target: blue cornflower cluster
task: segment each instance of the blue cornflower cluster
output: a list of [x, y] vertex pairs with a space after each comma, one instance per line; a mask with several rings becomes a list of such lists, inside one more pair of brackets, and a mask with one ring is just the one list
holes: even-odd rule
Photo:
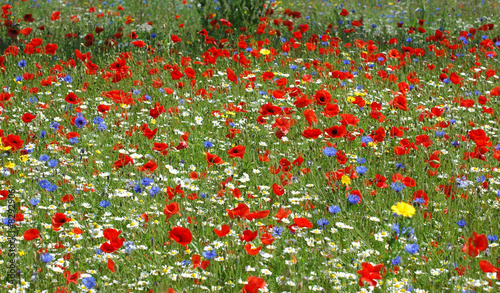
[[57, 186], [52, 184], [47, 180], [43, 179], [45, 180], [41, 180], [40, 179], [39, 186], [49, 192], [55, 191], [57, 188]]

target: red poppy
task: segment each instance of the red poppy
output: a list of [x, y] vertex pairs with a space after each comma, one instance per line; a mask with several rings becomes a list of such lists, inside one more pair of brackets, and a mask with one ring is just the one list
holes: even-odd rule
[[6, 147], [10, 146], [14, 152], [17, 150], [21, 149], [24, 143], [24, 141], [17, 135], [10, 134], [6, 137], [3, 137], [2, 140], [3, 145]]
[[359, 119], [355, 116], [351, 114], [340, 114], [340, 116], [342, 117], [342, 121], [341, 119], [340, 122], [342, 125], [349, 125], [356, 126], [359, 121]]
[[126, 92], [126, 93], [122, 90], [111, 90], [113, 91], [103, 92], [102, 91], [102, 95], [105, 97], [112, 99], [115, 103], [120, 104], [132, 105], [132, 107], [135, 103], [134, 99], [132, 97], [132, 92]]
[[500, 87], [496, 86], [498, 87], [493, 88], [490, 92], [490, 96], [500, 96]]
[[246, 217], [247, 220], [251, 221], [255, 219], [261, 219], [265, 218], [269, 215], [270, 211], [269, 210], [266, 210], [262, 211], [249, 213]]
[[146, 126], [143, 130], [143, 135], [150, 140], [156, 135], [158, 128], [156, 128], [152, 130], [148, 127]]
[[30, 241], [36, 239], [40, 237], [39, 233], [40, 233], [38, 229], [34, 229], [33, 227], [33, 229], [29, 229], [24, 232], [23, 236], [26, 241]]
[[313, 225], [308, 219], [304, 218], [294, 218], [294, 222], [298, 227], [311, 228], [313, 227]]
[[172, 216], [178, 213], [179, 211], [179, 207], [178, 203], [174, 202], [171, 203], [167, 205], [166, 205], [163, 211], [163, 212], [166, 216], [166, 219], [168, 219]]
[[294, 101], [294, 105], [298, 108], [302, 108], [306, 107], [312, 103], [314, 101], [311, 99], [307, 99], [307, 95], [303, 95], [301, 98], [297, 97], [295, 103]]
[[334, 104], [328, 103], [324, 109], [321, 113], [322, 114], [327, 118], [337, 116], [339, 112], [339, 106], [336, 104]]
[[119, 158], [118, 160], [114, 162], [114, 166], [116, 169], [120, 169], [122, 167], [131, 164], [129, 165], [133, 165], [134, 163], [133, 159], [129, 156], [121, 153], [119, 154]]
[[253, 232], [250, 230], [245, 230], [244, 232], [243, 230], [243, 235], [240, 235], [240, 239], [241, 241], [250, 242], [254, 240], [257, 236], [258, 235], [258, 231]]
[[282, 110], [281, 107], [273, 105], [273, 104], [269, 102], [261, 106], [260, 110], [259, 108], [259, 113], [264, 116], [268, 116], [277, 115], [281, 114]]
[[0, 200], [4, 200], [7, 199], [9, 193], [8, 190], [0, 190]]
[[74, 198], [73, 197], [71, 194], [67, 194], [62, 197], [62, 202], [65, 203], [73, 201]]
[[187, 248], [187, 246], [192, 240], [192, 235], [189, 229], [188, 228], [178, 227], [174, 227], [170, 232], [169, 230], [169, 235], [173, 240]]
[[260, 246], [254, 249], [251, 248], [251, 244], [249, 243], [247, 243], [244, 247], [246, 251], [249, 255], [255, 255], [259, 253], [262, 248], [262, 246]]
[[284, 188], [281, 186], [275, 183], [274, 183], [272, 187], [273, 191], [273, 193], [277, 195], [278, 196], [282, 196], [285, 192]]
[[415, 138], [415, 145], [421, 145], [425, 148], [431, 147], [430, 146], [434, 143], [430, 139], [428, 135], [417, 135]]
[[385, 268], [383, 264], [381, 264], [374, 266], [371, 264], [366, 262], [361, 264], [362, 266], [362, 270], [358, 270], [357, 273], [361, 275], [359, 282], [359, 285], [363, 287], [364, 285], [363, 281], [365, 281], [370, 285], [374, 287], [378, 284], [375, 280], [379, 280], [383, 278], [380, 274], [380, 270]]
[[241, 218], [245, 218], [249, 213], [249, 208], [246, 204], [242, 203], [239, 203], [237, 207], [231, 210], [227, 209], [226, 210], [226, 211], [231, 219], [233, 219], [237, 217]]
[[76, 272], [73, 274], [71, 274], [69, 270], [64, 272], [64, 276], [66, 280], [67, 284], [72, 283], [77, 284], [80, 277], [81, 276], [80, 272]]
[[107, 267], [110, 271], [114, 273], [116, 272], [115, 268], [115, 264], [113, 260], [110, 258], [108, 258]]
[[329, 127], [331, 128], [324, 129], [324, 131], [327, 135], [327, 137], [336, 138], [344, 137], [347, 133], [346, 131], [346, 127], [344, 125], [338, 126], [334, 125], [336, 126]]
[[53, 217], [52, 218], [52, 229], [56, 231], [60, 229], [61, 226], [67, 222], [71, 221], [72, 219], [67, 217], [65, 214], [61, 213], [55, 213]]
[[496, 279], [499, 280], [500, 280], [500, 260], [498, 260], [499, 267], [494, 267], [492, 264], [485, 260], [481, 260], [479, 263], [479, 265], [482, 271], [486, 273], [496, 273]]
[[251, 276], [247, 278], [247, 284], [243, 287], [242, 292], [243, 293], [258, 293], [259, 289], [262, 289], [266, 287], [266, 284], [264, 280], [258, 277], [252, 276]]
[[266, 245], [270, 245], [274, 242], [275, 238], [270, 234], [268, 233], [266, 233], [261, 235], [260, 239], [262, 243], [262, 244]]
[[155, 161], [151, 159], [152, 160], [147, 161], [144, 165], [137, 168], [139, 171], [148, 173], [152, 173], [156, 170], [158, 166], [156, 162]]
[[[70, 92], [67, 96], [66, 94], [65, 101], [68, 102], [70, 104], [78, 104], [82, 102], [76, 94], [72, 92]], [[105, 105], [101, 105], [99, 107], [103, 106]], [[108, 109], [109, 111], [109, 106]]]
[[46, 47], [45, 45], [44, 53], [47, 54], [54, 55], [56, 53], [57, 49], [57, 44], [53, 44], [47, 43]]
[[24, 123], [29, 123], [36, 118], [36, 115], [32, 115], [31, 113], [25, 113], [24, 115], [23, 113], [22, 119]]
[[230, 227], [228, 225], [224, 224], [223, 226], [222, 224], [221, 230], [213, 229], [215, 230], [213, 230], [215, 234], [219, 237], [223, 237], [227, 235], [230, 231]]
[[206, 160], [208, 164], [208, 167], [210, 167], [214, 165], [215, 164], [220, 164], [224, 163], [222, 159], [219, 157], [215, 155], [211, 154], [207, 152], [205, 152], [206, 156]]
[[331, 102], [331, 95], [328, 91], [324, 90], [318, 90], [314, 95], [314, 100], [317, 105], [321, 105], [324, 106]]
[[229, 156], [229, 158], [238, 158], [243, 159], [243, 158], [245, 154], [245, 146], [239, 145], [236, 146], [228, 150], [227, 152]]
[[474, 257], [478, 256], [480, 251], [484, 251], [487, 249], [488, 245], [488, 241], [486, 235], [483, 234], [479, 235], [474, 231], [472, 237], [468, 238], [464, 245], [462, 249], [462, 251], [472, 257]]

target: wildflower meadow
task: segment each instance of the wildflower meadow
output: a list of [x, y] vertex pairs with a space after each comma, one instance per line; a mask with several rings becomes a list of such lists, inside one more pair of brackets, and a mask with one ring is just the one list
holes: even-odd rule
[[1, 5], [0, 44], [0, 292], [252, 292], [500, 292], [500, 154], [499, 105], [500, 3], [495, 0], [362, 0], [343, 2], [328, 0], [6, 0]]

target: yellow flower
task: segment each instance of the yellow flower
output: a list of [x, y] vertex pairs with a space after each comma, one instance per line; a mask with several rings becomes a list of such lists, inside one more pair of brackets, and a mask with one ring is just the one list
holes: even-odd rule
[[5, 163], [4, 166], [6, 168], [14, 168], [16, 165], [10, 161], [9, 161]]
[[415, 208], [411, 205], [406, 203], [400, 202], [396, 203], [398, 204], [392, 206], [391, 209], [392, 211], [398, 215], [402, 215], [404, 217], [412, 217], [415, 213], [416, 212]]
[[4, 146], [0, 140], [0, 151], [4, 151], [12, 149], [11, 148], [11, 146]]
[[269, 55], [271, 53], [270, 50], [266, 49], [261, 49], [260, 52], [260, 54], [265, 55]]
[[348, 177], [350, 176], [344, 175], [341, 178], [341, 183], [347, 185], [345, 186], [349, 186], [351, 182], [350, 178]]

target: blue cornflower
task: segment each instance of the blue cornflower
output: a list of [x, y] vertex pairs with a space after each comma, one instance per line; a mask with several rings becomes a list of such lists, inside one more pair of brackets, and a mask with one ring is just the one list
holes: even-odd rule
[[31, 199], [30, 199], [29, 203], [34, 206], [38, 205], [40, 201], [38, 198], [33, 198]]
[[45, 189], [50, 192], [51, 192], [56, 190], [57, 188], [57, 186], [56, 185], [52, 185], [52, 184], [47, 188]]
[[209, 260], [217, 257], [217, 252], [214, 250], [206, 250], [208, 251], [203, 251], [202, 256], [207, 259]]
[[139, 90], [133, 90], [133, 94], [136, 95], [140, 95], [141, 91]]
[[362, 175], [366, 173], [367, 171], [367, 167], [363, 166], [357, 166], [356, 168], [356, 172]]
[[44, 138], [46, 135], [46, 131], [42, 130], [40, 133], [40, 138]]
[[200, 196], [203, 200], [204, 199], [206, 198], [206, 193], [201, 193]]
[[460, 228], [464, 228], [466, 225], [466, 224], [465, 220], [462, 219], [458, 221], [457, 224]]
[[320, 229], [324, 229], [325, 227], [326, 226], [330, 224], [330, 223], [327, 219], [323, 218], [322, 218], [317, 221], [317, 225], [321, 226], [320, 227]]
[[78, 137], [73, 137], [69, 139], [70, 144], [77, 144], [79, 141]]
[[299, 67], [296, 65], [290, 65], [290, 69], [293, 70], [295, 70]]
[[124, 249], [126, 254], [131, 254], [132, 251], [137, 249], [132, 241], [128, 241], [124, 243]]
[[98, 125], [98, 129], [101, 131], [103, 131], [107, 129], [107, 127], [105, 123], [101, 123]]
[[346, 60], [348, 59], [344, 60], [343, 59], [343, 64], [347, 65], [350, 64], [350, 60]]
[[465, 189], [469, 186], [470, 182], [471, 181], [468, 181], [465, 177], [464, 175], [461, 179], [460, 177], [456, 178], [456, 186], [459, 188]]
[[442, 81], [446, 84], [448, 84], [450, 81], [450, 79], [446, 78]]
[[327, 156], [329, 157], [334, 156], [336, 155], [337, 151], [335, 148], [329, 147], [327, 147], [323, 149], [323, 153]]
[[456, 141], [452, 141], [451, 145], [452, 143], [452, 146], [457, 147], [461, 146], [460, 145], [459, 141], [455, 140]]
[[498, 240], [498, 236], [497, 235], [493, 235], [489, 234], [487, 237], [487, 239], [491, 242], [496, 242]]
[[411, 244], [406, 245], [405, 249], [408, 253], [413, 254], [417, 253], [419, 250], [419, 245], [415, 243]]
[[363, 136], [362, 139], [362, 143], [366, 144], [370, 144], [368, 143], [373, 142], [373, 139], [371, 137], [367, 136]]
[[410, 254], [414, 254], [418, 252], [420, 250], [420, 246], [417, 245], [419, 244], [414, 243], [413, 244], [409, 244], [405, 246], [405, 250]]
[[142, 191], [142, 190], [139, 184], [138, 184], [134, 186], [134, 191], [137, 193], [141, 193]]
[[207, 140], [207, 141], [204, 142], [204, 147], [208, 149], [213, 147], [214, 146], [213, 143]]
[[45, 162], [49, 160], [50, 158], [48, 155], [44, 154], [43, 154], [39, 157], [39, 161]]
[[357, 160], [356, 160], [358, 164], [363, 164], [367, 162], [365, 158], [357, 158]]
[[333, 205], [328, 207], [328, 212], [331, 213], [336, 214], [340, 212], [341, 211], [340, 207], [336, 205]]
[[405, 189], [406, 186], [403, 183], [399, 182], [395, 182], [391, 184], [391, 188], [397, 192], [399, 192]]
[[96, 285], [96, 279], [95, 281], [94, 277], [90, 276], [82, 279], [82, 283], [87, 289], [91, 289], [95, 287]]
[[150, 38], [156, 38], [157, 36], [157, 34], [156, 33], [152, 33], [150, 36], [152, 37]]
[[372, 28], [376, 28], [378, 26], [376, 24], [372, 24]]
[[424, 204], [425, 202], [424, 198], [420, 197], [416, 198], [413, 202], [420, 204]]
[[44, 263], [49, 263], [53, 260], [53, 256], [50, 254], [49, 253], [45, 253], [45, 254], [40, 255], [40, 260]]
[[276, 236], [281, 236], [281, 233], [285, 230], [280, 226], [277, 226], [273, 227], [273, 235]]
[[97, 116], [93, 119], [93, 123], [95, 124], [99, 124], [105, 121], [104, 120], [101, 116]]
[[15, 220], [13, 218], [9, 217], [8, 218], [4, 218], [2, 221], [3, 224], [6, 225], [11, 225], [15, 223]]
[[141, 179], [141, 184], [144, 186], [148, 186], [154, 182], [154, 180], [147, 177], [145, 177]]
[[45, 180], [41, 180], [39, 183], [39, 186], [44, 189], [46, 189], [50, 187], [51, 185], [51, 183], [47, 180], [43, 179]]
[[484, 182], [486, 178], [484, 177], [486, 176], [483, 175], [476, 177], [476, 182], [480, 183]]
[[68, 83], [72, 83], [72, 81], [73, 81], [71, 76], [69, 75], [67, 75], [64, 77], [64, 81]]
[[440, 137], [444, 137], [446, 134], [446, 132], [441, 130], [437, 130], [439, 131], [436, 131], [436, 136]]
[[108, 200], [103, 200], [101, 201], [100, 201], [99, 205], [101, 208], [105, 208], [109, 206], [110, 206], [110, 201]]
[[58, 161], [56, 159], [52, 159], [48, 161], [48, 166], [52, 168], [56, 167], [58, 165]]
[[23, 77], [21, 76], [17, 76], [15, 79], [16, 82], [21, 82], [23, 79]]
[[24, 68], [27, 64], [28, 63], [24, 60], [20, 60], [18, 63], [18, 66], [22, 68]]
[[404, 164], [400, 163], [396, 163], [396, 168], [399, 169], [404, 169], [405, 165], [404, 167]]
[[149, 191], [150, 196], [152, 197], [159, 193], [161, 191], [160, 187], [156, 186], [153, 186]]
[[394, 265], [395, 266], [400, 264], [402, 260], [400, 256], [396, 256], [395, 258], [391, 260], [392, 265]]
[[353, 205], [358, 203], [361, 202], [361, 198], [356, 194], [350, 194], [348, 197], [348, 202]]
[[400, 233], [400, 228], [399, 224], [395, 223], [394, 225], [393, 223], [392, 229], [396, 234], [397, 235], [401, 234]]
[[144, 98], [149, 101], [151, 101], [152, 97], [148, 95], [144, 95]]
[[87, 122], [83, 116], [79, 115], [75, 120], [74, 122], [76, 127], [79, 128], [83, 128], [86, 124]]

